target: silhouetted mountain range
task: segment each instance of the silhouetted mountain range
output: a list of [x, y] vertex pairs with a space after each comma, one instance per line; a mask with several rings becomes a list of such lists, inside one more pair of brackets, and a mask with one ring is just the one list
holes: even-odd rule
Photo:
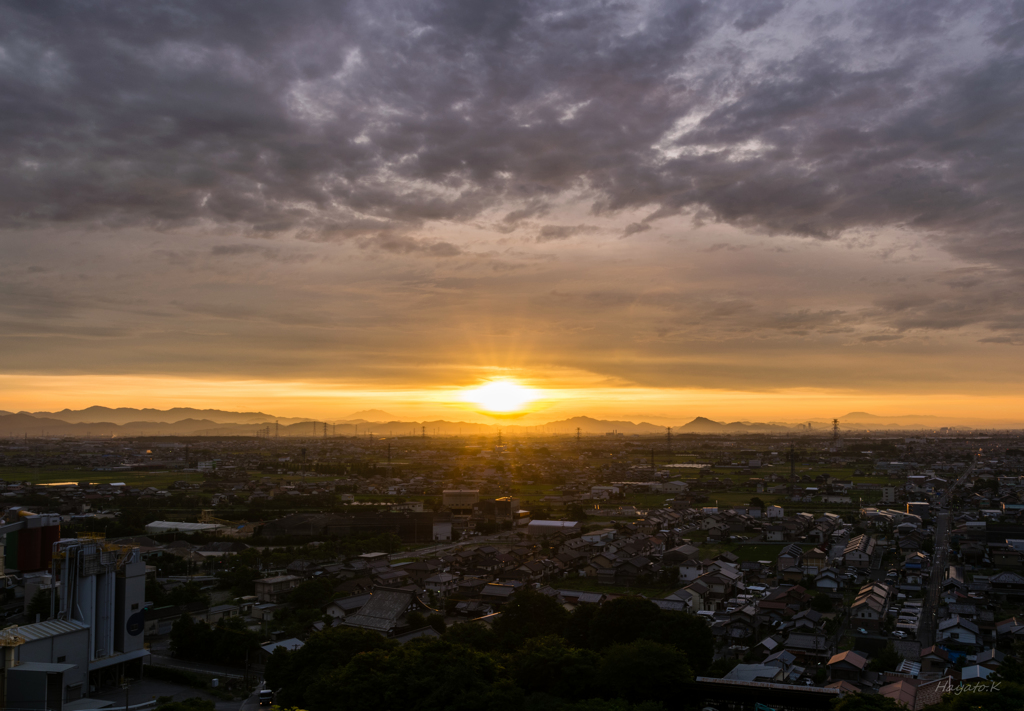
[[[271, 436], [301, 437], [344, 436], [414, 436], [492, 434], [500, 429], [508, 434], [575, 434], [577, 430], [588, 436], [615, 433], [626, 435], [658, 435], [666, 433], [666, 427], [645, 422], [603, 420], [581, 416], [534, 426], [514, 425], [498, 425], [440, 420], [419, 422], [394, 419], [373, 422], [362, 418], [342, 420], [324, 426], [324, 422], [301, 418], [280, 418], [263, 413], [234, 413], [226, 411], [179, 408], [164, 411], [148, 409], [90, 407], [84, 410], [65, 410], [55, 413], [11, 413], [0, 410], [0, 436], [70, 436], [77, 437], [186, 436], [252, 436], [262, 432]], [[927, 430], [946, 425], [944, 420], [930, 416], [881, 417], [856, 411], [840, 418], [841, 431], [890, 430]], [[712, 434], [769, 433], [807, 433], [806, 424], [789, 425], [777, 423], [737, 422], [724, 423], [697, 416], [691, 421], [673, 428], [673, 432]], [[830, 424], [817, 420], [811, 432], [825, 433]], [[390, 415], [382, 410], [366, 410], [355, 415]], [[181, 414], [205, 416], [173, 419]], [[107, 420], [97, 419], [104, 414], [115, 415]], [[163, 419], [148, 419], [154, 415]]]

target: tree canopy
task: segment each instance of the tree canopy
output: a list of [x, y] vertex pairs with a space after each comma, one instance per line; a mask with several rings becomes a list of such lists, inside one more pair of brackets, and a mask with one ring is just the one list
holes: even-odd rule
[[643, 598], [622, 597], [599, 608], [583, 604], [570, 613], [555, 600], [531, 589], [515, 594], [490, 627], [476, 621], [438, 629], [442, 636], [416, 639], [403, 645], [372, 632], [343, 627], [333, 628], [311, 635], [305, 646], [295, 651], [276, 650], [265, 668], [268, 687], [280, 690], [279, 704], [317, 711], [332, 711], [343, 698], [346, 711], [377, 711], [388, 708], [415, 711], [493, 709], [507, 711], [659, 711], [677, 697], [681, 685], [693, 680], [694, 669], [705, 670], [713, 657], [713, 640], [706, 623], [694, 616], [664, 611]]

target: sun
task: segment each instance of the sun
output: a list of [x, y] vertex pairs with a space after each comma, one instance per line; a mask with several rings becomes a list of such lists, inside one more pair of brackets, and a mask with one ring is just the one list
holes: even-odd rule
[[482, 386], [466, 391], [463, 396], [464, 401], [477, 405], [480, 411], [493, 416], [518, 416], [525, 414], [525, 410], [528, 405], [539, 398], [540, 394], [534, 390], [509, 380], [499, 380], [490, 382]]

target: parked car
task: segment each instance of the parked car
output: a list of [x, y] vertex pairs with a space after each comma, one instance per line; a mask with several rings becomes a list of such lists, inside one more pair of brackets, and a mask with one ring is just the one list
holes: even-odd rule
[[859, 628], [858, 627], [857, 632], [863, 635], [865, 635], [869, 634], [867, 630], [864, 628]]
[[908, 635], [906, 632], [899, 630], [892, 632], [892, 636], [897, 639], [907, 639]]

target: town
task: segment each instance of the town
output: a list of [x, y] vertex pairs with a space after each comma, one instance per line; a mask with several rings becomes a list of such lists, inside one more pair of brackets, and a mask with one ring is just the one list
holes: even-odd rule
[[698, 708], [825, 708], [850, 694], [884, 697], [912, 711], [938, 703], [952, 690], [1013, 679], [1024, 644], [1024, 437], [1020, 433], [938, 432], [836, 432], [795, 435], [537, 436], [330, 436], [307, 438], [244, 437], [30, 438], [0, 440], [4, 547], [5, 707], [77, 710], [114, 707], [129, 700], [146, 709], [145, 683], [189, 689], [173, 698], [199, 697], [221, 709], [246, 709], [268, 698], [315, 711], [333, 707], [299, 681], [304, 649], [320, 649], [331, 634], [362, 634], [399, 647], [487, 634], [532, 636], [510, 622], [531, 614], [610, 617], [634, 603], [691, 625], [686, 700]]

